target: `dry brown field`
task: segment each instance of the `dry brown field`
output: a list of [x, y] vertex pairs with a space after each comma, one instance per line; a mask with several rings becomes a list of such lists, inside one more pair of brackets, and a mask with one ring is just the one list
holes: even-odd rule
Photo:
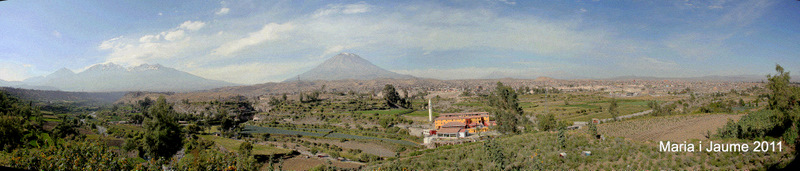
[[642, 141], [686, 141], [692, 139], [703, 140], [708, 139], [704, 136], [710, 131], [712, 135], [730, 119], [737, 120], [744, 115], [720, 114], [701, 114], [699, 115], [688, 115], [672, 116], [648, 118], [644, 118], [625, 121], [608, 123], [598, 125], [598, 132], [607, 137], [622, 137]]

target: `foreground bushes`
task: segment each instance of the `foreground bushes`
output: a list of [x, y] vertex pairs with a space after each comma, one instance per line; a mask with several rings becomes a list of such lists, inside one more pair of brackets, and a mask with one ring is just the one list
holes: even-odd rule
[[102, 145], [91, 142], [79, 142], [70, 141], [39, 149], [28, 149], [24, 148], [15, 150], [11, 153], [11, 158], [10, 163], [2, 164], [10, 167], [31, 170], [130, 170], [134, 169], [141, 170], [141, 165], [136, 162], [126, 158]]
[[779, 116], [782, 114], [778, 111], [770, 110], [763, 110], [748, 114], [742, 117], [737, 123], [732, 120], [728, 120], [727, 124], [723, 127], [718, 129], [718, 136], [722, 138], [738, 138], [745, 139], [760, 138], [766, 136], [771, 133], [778, 132], [782, 123], [783, 120], [779, 119]]

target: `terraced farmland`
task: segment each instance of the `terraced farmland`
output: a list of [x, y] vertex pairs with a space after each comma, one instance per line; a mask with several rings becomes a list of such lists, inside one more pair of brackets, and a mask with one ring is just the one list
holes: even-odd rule
[[242, 133], [255, 134], [260, 134], [267, 133], [271, 134], [292, 135], [310, 136], [323, 137], [337, 138], [350, 139], [356, 139], [373, 140], [384, 141], [403, 145], [416, 146], [420, 144], [414, 142], [403, 140], [397, 140], [382, 138], [354, 135], [338, 133], [333, 133], [327, 134], [312, 132], [300, 131], [280, 129], [279, 128], [263, 127], [247, 125]]

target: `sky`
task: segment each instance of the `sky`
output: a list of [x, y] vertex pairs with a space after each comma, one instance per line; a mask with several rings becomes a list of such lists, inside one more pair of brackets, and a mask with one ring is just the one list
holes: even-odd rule
[[0, 80], [19, 81], [32, 77], [46, 75], [64, 67], [79, 72], [93, 65], [111, 62], [129, 67], [144, 64], [160, 64], [206, 78], [242, 84], [253, 84], [281, 81], [307, 71], [340, 52], [354, 53], [387, 70], [419, 77], [443, 79], [461, 79], [484, 78], [493, 75], [534, 78], [540, 76], [563, 78], [606, 78], [622, 76], [690, 77], [716, 75], [763, 75], [774, 73], [775, 64], [779, 64], [792, 73], [800, 72], [800, 1], [777, 0], [644, 1], [566, 0], [544, 1], [490, 0], [414, 1], [172, 1], [145, 0], [141, 1], [86, 0], [78, 1], [12, 0], [0, 2]]

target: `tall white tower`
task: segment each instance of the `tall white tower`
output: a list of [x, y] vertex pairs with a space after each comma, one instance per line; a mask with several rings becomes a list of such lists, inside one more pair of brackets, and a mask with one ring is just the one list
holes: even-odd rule
[[429, 122], [432, 122], [432, 104], [430, 98], [429, 100], [429, 105], [428, 103], [429, 113]]

